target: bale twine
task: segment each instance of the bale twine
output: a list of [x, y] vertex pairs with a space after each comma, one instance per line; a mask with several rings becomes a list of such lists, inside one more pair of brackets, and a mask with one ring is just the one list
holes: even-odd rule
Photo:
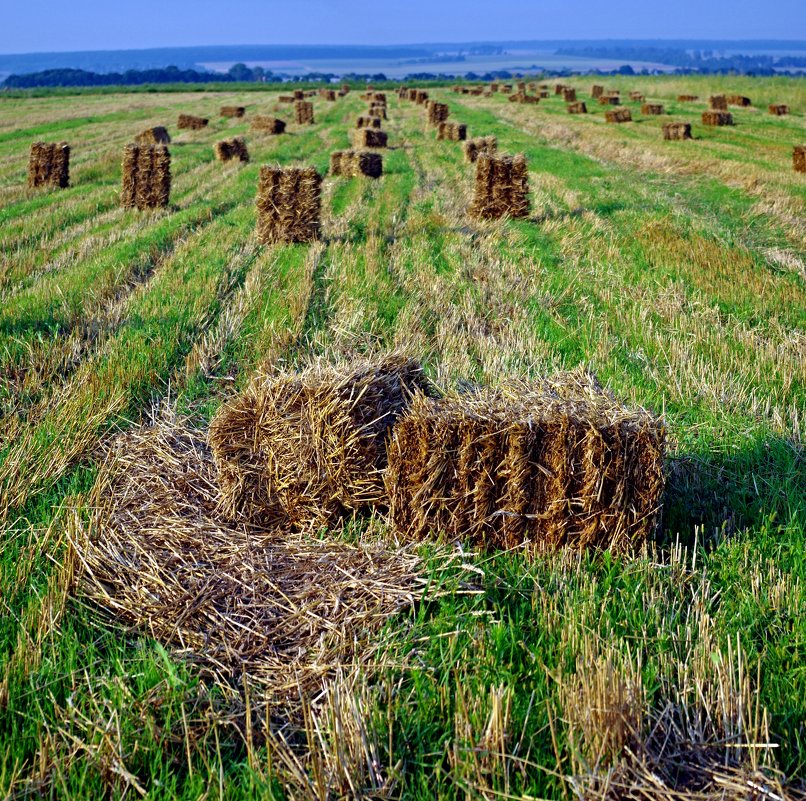
[[219, 141], [214, 146], [214, 152], [217, 159], [224, 162], [237, 159], [241, 162], [245, 163], [249, 161], [249, 155], [245, 140], [241, 137], [236, 137], [231, 139]]
[[482, 152], [477, 157], [473, 199], [469, 210], [472, 217], [483, 219], [497, 219], [504, 216], [518, 218], [527, 216], [529, 212], [529, 192], [527, 160], [523, 154], [512, 156], [499, 155], [494, 153]]
[[209, 123], [209, 119], [187, 114], [180, 114], [178, 118], [178, 128], [183, 129], [198, 130], [206, 127]]
[[466, 162], [475, 163], [478, 157], [482, 153], [495, 153], [497, 150], [497, 139], [494, 135], [493, 136], [477, 137], [465, 141], [463, 148]]
[[330, 156], [330, 171], [332, 175], [350, 177], [365, 176], [378, 179], [383, 173], [383, 155], [369, 151], [344, 150], [332, 152]]
[[259, 243], [266, 244], [277, 242], [310, 242], [318, 237], [320, 229], [321, 197], [321, 177], [315, 168], [286, 168], [261, 166], [256, 200], [257, 216], [257, 238]]
[[29, 158], [28, 173], [28, 186], [32, 188], [44, 187], [65, 188], [69, 187], [69, 169], [70, 147], [66, 142], [54, 143], [36, 142], [31, 145]]
[[711, 109], [702, 112], [702, 124], [710, 126], [729, 126], [734, 124], [732, 114], [726, 111], [722, 111]]
[[608, 110], [605, 114], [606, 123], [623, 123], [632, 121], [631, 111], [628, 108], [620, 107], [612, 110]]
[[663, 124], [663, 138], [668, 141], [692, 139], [691, 124], [687, 122], [668, 122]]
[[122, 163], [122, 182], [121, 205], [126, 208], [148, 209], [168, 206], [171, 183], [170, 155], [166, 145], [145, 145], [129, 144], [124, 147]]
[[143, 130], [134, 137], [134, 143], [143, 145], [154, 144], [169, 144], [171, 140], [168, 132], [166, 128], [162, 126], [156, 126]]
[[286, 122], [277, 118], [261, 115], [257, 115], [251, 118], [251, 130], [255, 132], [266, 133], [276, 135], [284, 133], [286, 126]]

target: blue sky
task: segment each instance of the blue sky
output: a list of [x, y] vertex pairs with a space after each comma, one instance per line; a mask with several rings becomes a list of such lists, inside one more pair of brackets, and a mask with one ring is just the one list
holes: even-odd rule
[[651, 0], [554, 0], [502, 0], [495, 2], [476, 0], [411, 0], [402, 3], [382, 0], [263, 0], [179, 0], [120, 2], [113, 0], [76, 0], [64, 2], [42, 0], [0, 0], [0, 53], [139, 48], [215, 44], [383, 44], [448, 41], [572, 38], [691, 38], [726, 39], [751, 38], [806, 39], [806, 0], [666, 0], [662, 3]]

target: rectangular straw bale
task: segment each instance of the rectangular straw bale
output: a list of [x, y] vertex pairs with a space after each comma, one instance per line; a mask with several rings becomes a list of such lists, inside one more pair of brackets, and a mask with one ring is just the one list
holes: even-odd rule
[[641, 107], [641, 113], [645, 115], [664, 115], [664, 107], [662, 104], [650, 103], [644, 103]]
[[305, 125], [314, 124], [314, 107], [312, 102], [303, 100], [298, 100], [294, 102], [295, 120], [298, 125]]
[[677, 100], [680, 102], [695, 102], [699, 100], [699, 97], [696, 95], [686, 94], [682, 94], [677, 96]]
[[263, 133], [275, 134], [275, 135], [284, 133], [286, 126], [285, 121], [278, 118], [262, 115], [255, 115], [251, 120], [251, 130]]
[[367, 112], [367, 116], [376, 118], [380, 120], [384, 120], [387, 119], [387, 110], [385, 105], [377, 105], [373, 104], [368, 108]]
[[562, 91], [564, 102], [575, 102], [577, 98], [576, 95], [576, 89], [567, 87]]
[[387, 97], [386, 93], [382, 92], [375, 92], [371, 94], [370, 101], [378, 104], [387, 105]]
[[221, 491], [221, 510], [232, 520], [285, 529], [307, 530], [337, 523], [346, 514], [388, 505], [383, 477], [387, 462], [387, 442], [393, 424], [408, 405], [412, 393], [427, 388], [420, 364], [399, 355], [383, 359], [331, 366], [318, 363], [300, 373], [259, 374], [246, 389], [223, 407], [210, 425], [210, 443], [218, 472]]
[[504, 84], [499, 87], [499, 92], [503, 94], [507, 94], [511, 93], [513, 88], [512, 84]]
[[261, 166], [256, 200], [257, 216], [257, 238], [259, 243], [266, 244], [277, 242], [308, 242], [317, 239], [320, 231], [321, 196], [321, 177], [315, 168], [286, 168]]
[[623, 123], [632, 121], [631, 112], [627, 107], [620, 107], [615, 109], [605, 112], [605, 118], [607, 123]]
[[220, 116], [227, 118], [240, 118], [245, 116], [245, 107], [241, 106], [222, 106], [220, 109]]
[[293, 96], [295, 101], [298, 100], [302, 100], [305, 98], [305, 94], [304, 90], [302, 90], [296, 89], [298, 90], [293, 90]]
[[795, 146], [793, 150], [793, 168], [795, 172], [806, 173], [806, 145], [799, 146]]
[[429, 97], [428, 92], [424, 90], [416, 90], [415, 95], [415, 102], [420, 105], [424, 104], [428, 101]]
[[483, 152], [476, 155], [476, 170], [473, 199], [469, 211], [471, 216], [483, 219], [496, 219], [506, 215], [516, 218], [528, 216], [529, 210], [529, 193], [527, 161], [524, 155], [507, 156], [489, 152]]
[[600, 105], [613, 105], [618, 106], [621, 101], [619, 95], [603, 95], [605, 94], [599, 96], [598, 100]]
[[481, 86], [474, 86], [469, 91], [470, 96], [481, 96], [485, 89]]
[[168, 206], [171, 182], [170, 155], [166, 145], [147, 145], [129, 144], [124, 147], [122, 163], [122, 182], [121, 205], [127, 208], [148, 209]]
[[383, 160], [380, 154], [369, 151], [344, 150], [332, 152], [330, 156], [330, 173], [335, 176], [354, 177], [365, 176], [373, 178], [381, 177], [383, 170]]
[[241, 162], [245, 163], [249, 161], [249, 155], [245, 140], [241, 137], [236, 137], [231, 139], [217, 142], [214, 147], [214, 152], [217, 159], [224, 162], [237, 159]]
[[494, 81], [490, 83], [489, 87], [490, 91], [494, 93], [499, 91], [499, 83]]
[[553, 91], [555, 96], [562, 95], [567, 88], [563, 83], [558, 83], [554, 85]]
[[32, 188], [47, 186], [57, 188], [67, 188], [69, 184], [69, 169], [70, 147], [66, 142], [54, 143], [36, 142], [31, 145], [29, 158], [28, 179], [28, 186]]
[[587, 110], [586, 103], [582, 101], [578, 101], [573, 103], [568, 103], [567, 110], [569, 114], [586, 114]]
[[179, 114], [177, 126], [181, 129], [199, 130], [205, 127], [209, 124], [209, 119], [187, 114]]
[[591, 89], [591, 94], [592, 98], [597, 99], [604, 94], [604, 86], [594, 84]]
[[709, 107], [711, 110], [722, 111], [728, 111], [728, 103], [727, 98], [723, 95], [715, 95], [709, 97]]
[[466, 140], [463, 147], [465, 160], [471, 163], [475, 162], [481, 153], [495, 153], [497, 150], [497, 138], [494, 136], [485, 136]]
[[663, 136], [664, 140], [672, 141], [677, 140], [686, 140], [692, 138], [691, 128], [691, 124], [687, 122], [668, 122], [663, 124]]
[[520, 92], [525, 92], [527, 87], [526, 83], [524, 82], [518, 82], [516, 85], [517, 90]]
[[370, 128], [366, 128], [354, 129], [352, 138], [354, 149], [375, 148], [386, 148], [388, 143], [388, 136], [386, 132], [378, 129]]
[[638, 102], [643, 102], [646, 96], [642, 92], [633, 90], [629, 92], [629, 96], [631, 101]]
[[450, 112], [447, 104], [437, 102], [433, 101], [429, 101], [427, 108], [427, 121], [430, 126], [437, 126], [448, 118]]
[[321, 92], [321, 97], [326, 101], [331, 102], [335, 102], [337, 99], [337, 94], [335, 90], [330, 89], [326, 89]]
[[156, 126], [143, 130], [134, 137], [134, 143], [143, 145], [152, 144], [169, 144], [171, 140], [168, 132], [166, 128], [162, 126]]
[[437, 137], [438, 140], [463, 141], [467, 139], [467, 125], [453, 122], [442, 122], [438, 124]]
[[361, 115], [356, 119], [355, 128], [357, 129], [366, 127], [380, 129], [382, 126], [382, 121], [380, 117], [365, 115]]
[[782, 116], [790, 114], [790, 107], [786, 104], [770, 104], [768, 108], [769, 113], [776, 116]]
[[512, 382], [499, 389], [450, 394], [437, 400], [416, 394], [408, 410], [396, 422], [388, 449], [388, 466], [385, 477], [392, 525], [401, 539], [420, 540], [439, 535], [489, 549], [510, 549], [527, 542], [538, 550], [602, 548], [624, 551], [643, 545], [656, 526], [663, 495], [665, 431], [662, 421], [644, 409], [628, 409], [600, 386], [594, 377], [576, 370], [542, 383]]
[[729, 126], [734, 124], [732, 114], [726, 111], [722, 111], [711, 109], [702, 112], [702, 124], [710, 126]]
[[340, 91], [346, 94], [350, 91], [350, 85], [345, 83], [341, 85]]
[[294, 95], [280, 95], [277, 102], [285, 104], [292, 104], [296, 101]]
[[748, 107], [752, 105], [752, 103], [749, 97], [738, 95], [728, 95], [727, 100], [728, 104], [743, 107]]

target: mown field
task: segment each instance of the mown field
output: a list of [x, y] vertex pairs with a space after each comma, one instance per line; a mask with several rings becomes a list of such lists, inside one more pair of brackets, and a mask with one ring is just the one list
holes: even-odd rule
[[[590, 78], [570, 80], [592, 113], [572, 117], [555, 95], [535, 106], [430, 89], [474, 135], [497, 135], [500, 150], [529, 158], [531, 218], [482, 224], [467, 217], [474, 175], [458, 143], [436, 141], [421, 107], [389, 95], [389, 141], [381, 180], [324, 178], [322, 240], [312, 245], [256, 245], [254, 200], [260, 164], [312, 164], [325, 174], [331, 150], [347, 147], [354, 119], [366, 106], [355, 90], [333, 104], [315, 98], [316, 123], [273, 138], [248, 132], [250, 113], [290, 114], [269, 92], [114, 94], [0, 99], [0, 795], [63, 798], [277, 798], [400, 797], [409, 799], [606, 797], [595, 779], [615, 764], [635, 773], [663, 732], [685, 744], [667, 760], [780, 770], [795, 785], [806, 778], [806, 178], [792, 170], [792, 147], [806, 142], [806, 84], [794, 79], [633, 77], [605, 81], [663, 102], [672, 117], [643, 117], [631, 102], [635, 122], [614, 127], [589, 97]], [[665, 415], [669, 438], [663, 518], [656, 539], [635, 555], [484, 553], [439, 539], [418, 549], [422, 596], [373, 635], [373, 657], [329, 665], [318, 690], [298, 697], [299, 725], [273, 713], [271, 697], [253, 715], [248, 676], [230, 692], [206, 682], [177, 646], [118, 623], [84, 595], [75, 543], [90, 514], [105, 442], [116, 432], [134, 430], [162, 409], [203, 430], [220, 405], [263, 365], [303, 367], [313, 359], [378, 353], [397, 348], [417, 357], [441, 386], [543, 375], [582, 364], [623, 401]], [[119, 208], [121, 149], [136, 132], [153, 124], [170, 129], [173, 184], [170, 208], [146, 213]], [[39, 192], [26, 188], [28, 148], [37, 139], [71, 143], [71, 188]], [[746, 94], [755, 106], [734, 110], [735, 128], [703, 128], [698, 119], [706, 103], [678, 104], [677, 95], [721, 92]], [[319, 535], [322, 540], [396, 548], [382, 517]], [[248, 165], [223, 165], [212, 158], [215, 140], [244, 133], [252, 156]], [[692, 120], [695, 140], [664, 143], [659, 130], [663, 119]], [[204, 131], [177, 131], [180, 111], [211, 117]], [[246, 120], [221, 120], [221, 104], [246, 104]], [[791, 104], [792, 115], [772, 118], [765, 110], [773, 101]]]

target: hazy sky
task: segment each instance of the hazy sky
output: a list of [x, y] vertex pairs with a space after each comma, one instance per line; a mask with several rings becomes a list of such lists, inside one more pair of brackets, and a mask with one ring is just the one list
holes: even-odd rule
[[161, 2], [118, 2], [114, 0], [0, 0], [0, 53], [139, 48], [215, 44], [386, 44], [447, 41], [572, 38], [757, 38], [806, 39], [806, 0], [633, 0], [499, 0], [410, 0], [401, 3], [388, 0], [216, 0], [165, 0]]

